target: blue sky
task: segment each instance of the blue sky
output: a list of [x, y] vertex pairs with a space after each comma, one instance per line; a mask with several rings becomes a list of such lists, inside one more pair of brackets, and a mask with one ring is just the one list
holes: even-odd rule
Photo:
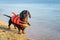
[[59, 4], [60, 2], [60, 0], [0, 0], [0, 4], [15, 4], [26, 3], [50, 3]]

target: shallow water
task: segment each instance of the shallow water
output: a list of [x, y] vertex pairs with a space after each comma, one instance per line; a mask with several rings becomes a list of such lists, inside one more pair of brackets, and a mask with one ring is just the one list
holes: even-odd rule
[[9, 4], [11, 5], [5, 4], [7, 5], [0, 5], [1, 6], [0, 9], [1, 11], [0, 12], [1, 16], [0, 14], [0, 19], [2, 19], [7, 22], [7, 21], [10, 19], [2, 15], [5, 14], [12, 16], [11, 12], [13, 11], [17, 13], [17, 14], [21, 12], [21, 11], [25, 9], [29, 10], [32, 16], [31, 20], [30, 18], [29, 21], [31, 25], [32, 26], [27, 27], [25, 31], [26, 31], [27, 35], [27, 37], [31, 38], [33, 40], [60, 40], [60, 4], [17, 4], [19, 5], [15, 4]]

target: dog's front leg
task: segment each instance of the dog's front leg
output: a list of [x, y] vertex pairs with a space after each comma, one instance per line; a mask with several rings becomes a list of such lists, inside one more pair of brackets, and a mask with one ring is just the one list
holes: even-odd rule
[[22, 27], [22, 33], [25, 34], [24, 30], [26, 29]]

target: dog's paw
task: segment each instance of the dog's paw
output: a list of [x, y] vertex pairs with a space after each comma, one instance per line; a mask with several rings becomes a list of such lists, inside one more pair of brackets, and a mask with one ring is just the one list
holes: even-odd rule
[[22, 34], [27, 34], [24, 32], [22, 32]]
[[19, 32], [18, 32], [18, 34], [23, 34]]

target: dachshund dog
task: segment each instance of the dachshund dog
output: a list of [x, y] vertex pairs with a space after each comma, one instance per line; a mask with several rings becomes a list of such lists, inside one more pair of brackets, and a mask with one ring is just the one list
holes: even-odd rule
[[13, 12], [11, 12], [15, 15], [11, 17], [5, 14], [3, 15], [6, 16], [10, 18], [8, 24], [9, 22], [8, 26], [10, 30], [10, 25], [13, 24], [14, 26], [15, 29], [17, 26], [19, 35], [21, 32], [20, 33], [21, 29], [23, 34], [26, 33], [24, 31], [26, 27], [22, 24], [26, 24], [30, 26], [29, 22], [28, 21], [28, 17], [31, 18], [30, 12], [28, 10], [24, 10], [18, 15], [17, 15]]

